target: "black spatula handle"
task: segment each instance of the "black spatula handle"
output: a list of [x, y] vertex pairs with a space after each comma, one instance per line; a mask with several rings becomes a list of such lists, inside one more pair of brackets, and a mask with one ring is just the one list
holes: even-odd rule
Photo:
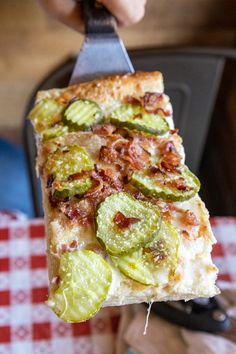
[[82, 3], [84, 18], [85, 26], [85, 30], [86, 34], [112, 33], [115, 31], [116, 27], [116, 21], [115, 19], [107, 9], [98, 3], [94, 0], [83, 0]]

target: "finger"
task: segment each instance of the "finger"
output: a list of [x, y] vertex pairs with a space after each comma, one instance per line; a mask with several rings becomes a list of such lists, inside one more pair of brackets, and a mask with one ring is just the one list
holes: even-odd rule
[[136, 23], [141, 20], [144, 15], [145, 11], [146, 0], [134, 0], [130, 1], [124, 0], [98, 0], [98, 2], [102, 3], [116, 18], [118, 20], [118, 24], [122, 26], [129, 26]]
[[43, 7], [46, 12], [51, 16], [80, 32], [84, 33], [84, 25], [82, 20], [80, 6], [77, 1], [73, 0], [37, 0], [39, 4]]

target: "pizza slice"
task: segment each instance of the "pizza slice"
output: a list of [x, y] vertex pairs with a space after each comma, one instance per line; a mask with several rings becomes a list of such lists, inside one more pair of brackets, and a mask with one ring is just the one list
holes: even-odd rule
[[211, 249], [215, 240], [210, 227], [208, 213], [198, 194], [200, 182], [184, 163], [184, 151], [181, 138], [173, 126], [172, 109], [168, 96], [163, 93], [163, 82], [161, 73], [138, 72], [133, 74], [105, 78], [65, 88], [39, 92], [34, 107], [29, 116], [34, 126], [38, 149], [37, 163], [42, 185], [48, 248], [48, 258], [50, 289], [48, 304], [63, 321], [78, 322], [88, 320], [102, 307], [145, 302], [175, 300], [214, 296], [218, 291], [215, 285], [217, 270], [211, 259]]

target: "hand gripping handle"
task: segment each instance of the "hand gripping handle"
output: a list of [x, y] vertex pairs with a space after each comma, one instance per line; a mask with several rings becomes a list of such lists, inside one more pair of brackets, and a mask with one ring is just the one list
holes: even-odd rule
[[85, 30], [86, 34], [101, 34], [114, 33], [116, 29], [116, 20], [106, 8], [98, 3], [94, 0], [83, 0], [82, 3], [83, 11], [85, 26]]

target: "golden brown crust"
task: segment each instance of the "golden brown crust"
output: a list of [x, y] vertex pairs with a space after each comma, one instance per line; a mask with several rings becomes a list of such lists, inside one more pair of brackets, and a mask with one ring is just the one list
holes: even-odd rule
[[162, 93], [164, 88], [163, 85], [163, 78], [161, 73], [156, 71], [151, 73], [147, 72], [138, 72], [131, 74], [111, 76], [101, 79], [94, 80], [89, 82], [78, 85], [74, 85], [64, 89], [55, 89], [39, 92], [37, 96], [37, 101], [47, 97], [55, 98], [59, 98], [66, 101], [69, 101], [75, 97], [79, 98], [95, 100], [97, 103], [104, 104], [112, 104], [112, 101], [121, 101], [128, 95], [136, 97], [142, 96], [147, 92], [157, 92]]

